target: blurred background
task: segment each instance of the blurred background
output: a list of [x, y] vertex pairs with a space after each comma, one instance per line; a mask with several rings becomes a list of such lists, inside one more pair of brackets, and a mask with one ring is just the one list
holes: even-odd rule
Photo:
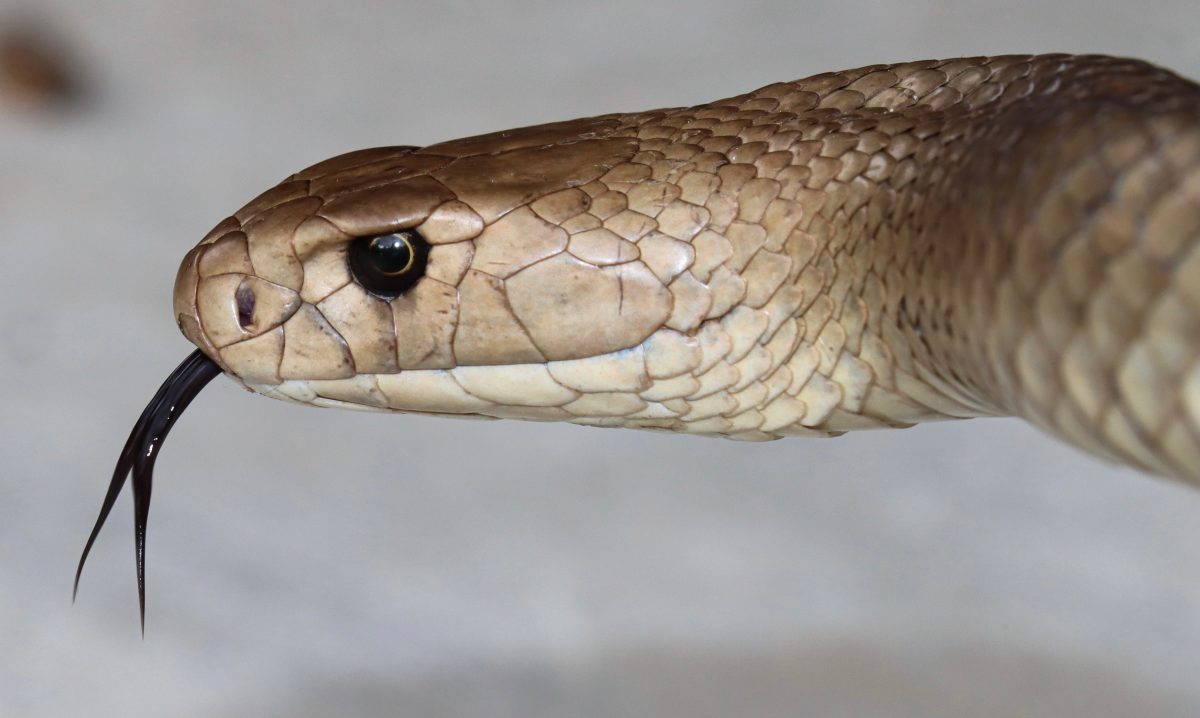
[[1090, 0], [663, 3], [634, 1], [455, 3], [0, 0], [0, 448], [0, 716], [598, 716], [1109, 717], [1200, 716], [1200, 494], [1084, 457], [1011, 420], [982, 420], [844, 437], [756, 444], [516, 422], [468, 422], [305, 409], [252, 396], [219, 379], [193, 404], [160, 460], [150, 528], [146, 638], [138, 634], [129, 497], [124, 494], [90, 558], [76, 606], [70, 600], [72, 572], [127, 431], [159, 383], [192, 348], [174, 328], [169, 301], [177, 261], [211, 227], [250, 197], [302, 166], [350, 149], [383, 144], [420, 144], [497, 129], [604, 112], [698, 103], [832, 68], [962, 54], [1059, 51], [1137, 55], [1200, 78], [1200, 5], [1193, 0], [1098, 4]]

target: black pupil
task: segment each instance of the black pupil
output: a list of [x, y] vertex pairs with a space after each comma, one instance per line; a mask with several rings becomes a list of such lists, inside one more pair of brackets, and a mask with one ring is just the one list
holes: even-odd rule
[[401, 294], [424, 274], [428, 253], [428, 245], [422, 236], [414, 230], [402, 230], [392, 233], [355, 239], [348, 248], [348, 262], [350, 271], [355, 280], [367, 291], [381, 298], [393, 299]]
[[413, 255], [411, 246], [407, 238], [399, 234], [389, 234], [372, 239], [369, 245], [369, 251], [371, 260], [379, 271], [385, 274], [395, 274], [403, 272], [411, 266]]

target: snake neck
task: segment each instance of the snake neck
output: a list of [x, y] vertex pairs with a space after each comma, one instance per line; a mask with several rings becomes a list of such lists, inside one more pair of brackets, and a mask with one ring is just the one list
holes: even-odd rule
[[1167, 72], [1140, 65], [1110, 68], [1111, 77], [1082, 83], [1068, 74], [1052, 99], [1019, 100], [993, 111], [947, 118], [939, 132], [923, 141], [924, 171], [899, 197], [909, 224], [899, 230], [906, 254], [900, 272], [904, 292], [892, 308], [899, 339], [891, 345], [946, 397], [982, 412], [1021, 416], [1096, 454], [1165, 475], [1195, 479], [1200, 462], [1200, 186], [1200, 97], [1195, 86]]

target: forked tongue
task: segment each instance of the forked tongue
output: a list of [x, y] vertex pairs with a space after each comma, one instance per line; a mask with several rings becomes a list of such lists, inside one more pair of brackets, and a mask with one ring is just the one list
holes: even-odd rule
[[219, 366], [199, 350], [195, 350], [170, 374], [146, 407], [133, 428], [117, 462], [97, 520], [84, 547], [75, 576], [73, 600], [77, 592], [83, 566], [95, 541], [128, 477], [132, 473], [135, 531], [135, 552], [141, 627], [144, 634], [145, 612], [145, 549], [147, 520], [151, 496], [154, 464], [169, 431], [186, 407], [205, 385], [222, 372]]

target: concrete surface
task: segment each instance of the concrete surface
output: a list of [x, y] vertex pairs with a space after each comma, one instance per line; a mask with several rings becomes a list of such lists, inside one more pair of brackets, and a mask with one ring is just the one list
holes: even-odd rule
[[138, 635], [128, 495], [123, 497], [86, 570], [77, 606], [69, 602], [72, 571], [126, 432], [161, 380], [191, 349], [173, 327], [169, 295], [178, 258], [220, 218], [288, 173], [331, 154], [373, 144], [424, 143], [494, 129], [607, 111], [699, 102], [827, 69], [923, 57], [1013, 51], [1092, 51], [1138, 55], [1200, 77], [1200, 5], [1192, 0], [1121, 3], [964, 0], [960, 2], [521, 2], [516, 4], [2, 1], [0, 21], [33, 12], [68, 39], [86, 63], [94, 102], [73, 115], [0, 109], [0, 361], [5, 390], [0, 419], [0, 716], [588, 716], [1109, 717], [1200, 716], [1200, 494], [1096, 462], [1008, 420], [983, 420], [821, 441], [791, 440], [762, 445], [511, 422], [465, 422], [307, 410], [252, 396], [221, 380], [202, 394], [174, 433], [160, 464], [150, 531], [147, 637]]

